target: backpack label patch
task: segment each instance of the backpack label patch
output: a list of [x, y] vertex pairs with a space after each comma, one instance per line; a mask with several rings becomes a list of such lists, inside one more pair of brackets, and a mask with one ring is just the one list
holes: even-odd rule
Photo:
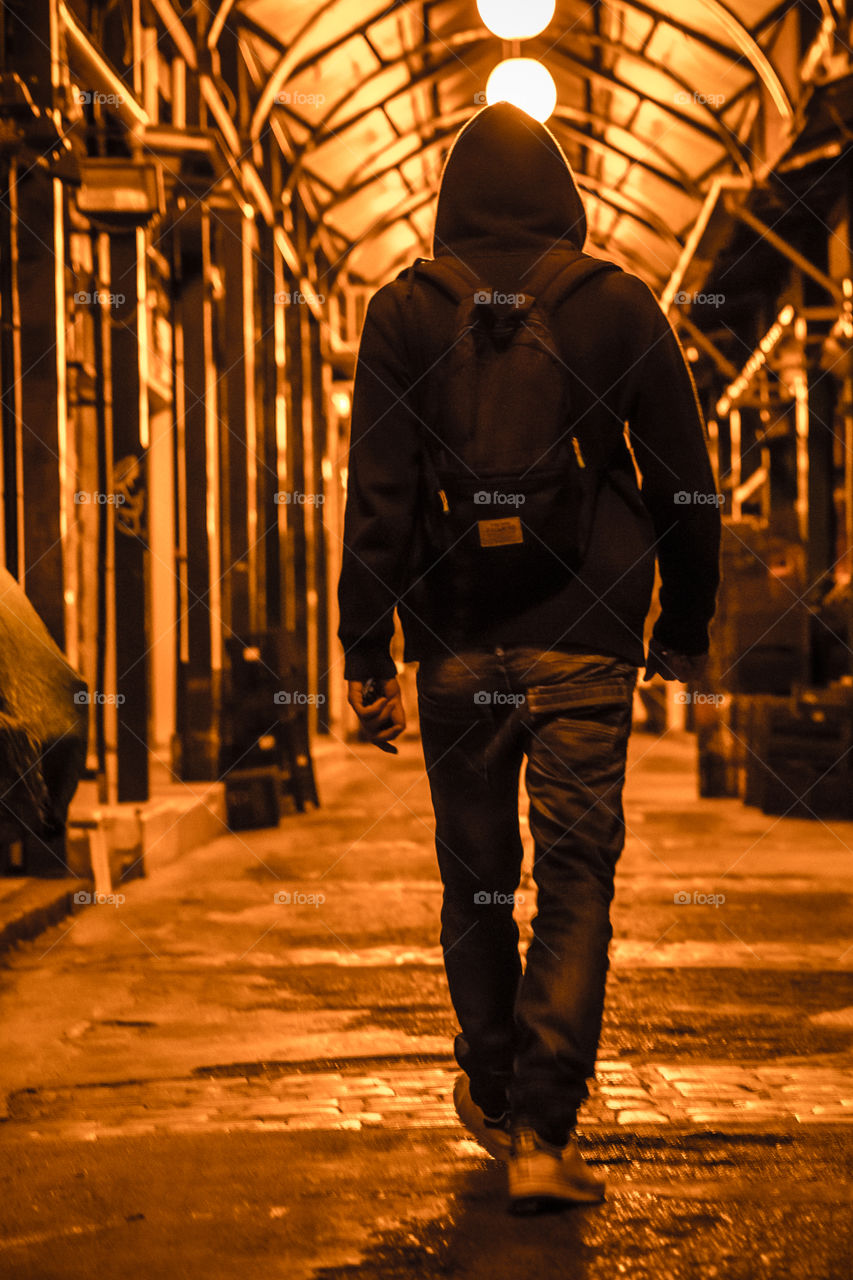
[[477, 521], [481, 547], [508, 545], [521, 543], [524, 541], [520, 517], [507, 517], [505, 518]]

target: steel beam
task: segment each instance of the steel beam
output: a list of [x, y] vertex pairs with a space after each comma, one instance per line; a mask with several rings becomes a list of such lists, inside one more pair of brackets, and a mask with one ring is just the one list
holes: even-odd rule
[[748, 226], [803, 272], [818, 283], [841, 304], [846, 300], [840, 285], [821, 270], [813, 265], [806, 257], [786, 241], [769, 226], [744, 206], [730, 199], [726, 199], [726, 207], [730, 213]]

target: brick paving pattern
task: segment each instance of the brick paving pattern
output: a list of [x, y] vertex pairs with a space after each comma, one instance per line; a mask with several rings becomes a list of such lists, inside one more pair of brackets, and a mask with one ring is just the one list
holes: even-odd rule
[[[456, 1068], [400, 1068], [359, 1075], [335, 1071], [283, 1074], [272, 1080], [265, 1077], [137, 1082], [129, 1084], [21, 1092], [13, 1098], [9, 1123], [26, 1125], [30, 1137], [64, 1135], [93, 1139], [119, 1135], [195, 1130], [200, 1127], [298, 1130], [331, 1129], [454, 1127], [458, 1124], [451, 1100]], [[603, 1126], [682, 1125], [705, 1127], [766, 1124], [853, 1124], [853, 1071], [817, 1066], [740, 1066], [710, 1063], [676, 1066], [608, 1060], [599, 1063], [598, 1079], [580, 1116], [579, 1131]]]

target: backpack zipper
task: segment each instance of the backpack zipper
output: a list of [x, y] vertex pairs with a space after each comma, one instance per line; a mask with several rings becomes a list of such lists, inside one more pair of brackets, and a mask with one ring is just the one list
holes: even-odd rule
[[585, 468], [585, 460], [584, 460], [580, 444], [576, 436], [572, 436], [572, 442], [574, 450], [579, 467]]
[[446, 493], [444, 489], [438, 489], [438, 495], [442, 505], [443, 514], [449, 514], [450, 508]]

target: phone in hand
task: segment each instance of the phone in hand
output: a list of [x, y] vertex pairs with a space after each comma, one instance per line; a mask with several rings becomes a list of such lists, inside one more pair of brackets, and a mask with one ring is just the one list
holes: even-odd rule
[[[384, 682], [374, 677], [369, 677], [362, 686], [362, 702], [365, 706], [370, 705], [382, 697]], [[374, 741], [373, 745], [375, 745], [385, 752], [392, 754], [398, 754], [398, 749], [390, 742]]]
[[362, 701], [364, 705], [369, 705], [376, 701], [381, 695], [380, 681], [377, 678], [371, 677], [364, 682], [362, 689]]

